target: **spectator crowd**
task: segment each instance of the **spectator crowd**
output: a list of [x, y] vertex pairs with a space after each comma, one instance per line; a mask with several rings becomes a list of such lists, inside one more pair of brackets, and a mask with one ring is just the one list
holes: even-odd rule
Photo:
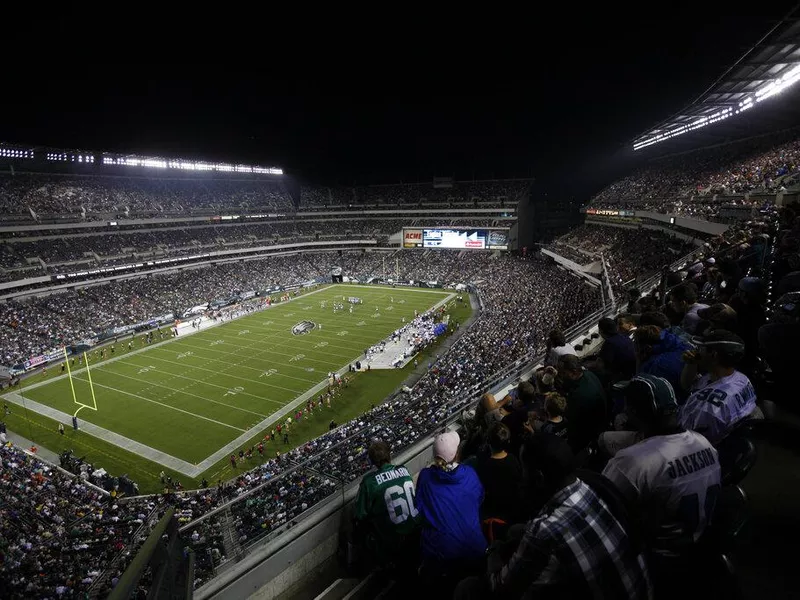
[[[666, 473], [696, 472], [696, 494], [714, 499], [720, 487], [725, 445], [741, 423], [758, 416], [755, 387], [759, 339], [780, 355], [780, 332], [766, 329], [764, 262], [771, 226], [759, 223], [736, 229], [704, 246], [704, 259], [671, 276], [669, 296], [631, 294], [623, 316], [599, 322], [603, 345], [598, 355], [582, 362], [556, 333], [601, 308], [600, 291], [541, 256], [399, 251], [386, 257], [382, 253], [342, 252], [284, 256], [152, 276], [1, 306], [3, 357], [8, 361], [58, 341], [92, 335], [97, 318], [102, 326], [184, 308], [228, 294], [325, 276], [334, 265], [357, 277], [380, 276], [386, 262], [404, 279], [470, 283], [480, 296], [482, 311], [449, 351], [435, 358], [417, 383], [349, 423], [217, 486], [188, 493], [169, 486], [163, 496], [122, 501], [9, 445], [1, 449], [0, 577], [9, 597], [79, 597], [88, 591], [111, 588], [165, 506], [175, 505], [189, 545], [198, 553], [196, 586], [208, 580], [227, 559], [267, 535], [275, 535], [345, 484], [363, 479], [357, 514], [364, 539], [384, 550], [374, 555], [394, 568], [402, 568], [391, 548], [414, 548], [415, 571], [432, 586], [449, 585], [460, 597], [521, 596], [553, 585], [558, 592], [586, 593], [600, 571], [608, 597], [648, 597], [650, 582], [666, 586], [674, 563], [661, 561], [659, 526], [677, 522], [690, 543], [699, 541], [714, 518], [712, 499], [697, 520], [684, 521], [676, 506], [687, 491], [664, 479]], [[497, 373], [554, 347], [562, 348], [553, 364], [500, 400], [486, 393], [473, 414], [469, 411], [461, 437], [451, 431], [435, 436], [432, 464], [416, 480], [390, 458], [463, 413]], [[626, 261], [672, 262], [673, 250], [641, 250], [616, 229], [594, 227], [571, 236], [569, 245], [610, 255], [612, 268]], [[780, 238], [779, 268], [790, 282], [798, 251], [796, 221]], [[377, 489], [392, 498], [395, 531], [387, 531], [368, 496]], [[655, 518], [635, 534], [630, 506], [641, 502]], [[662, 471], [637, 468], [637, 453], [663, 461]], [[798, 324], [793, 301], [778, 303], [787, 323]], [[657, 491], [644, 497], [645, 483], [659, 477]], [[563, 539], [578, 539], [585, 561]], [[73, 319], [93, 312], [93, 323]], [[387, 474], [375, 481], [372, 466]], [[574, 471], [579, 460], [591, 473]], [[400, 537], [387, 548], [385, 535]]]
[[718, 205], [709, 202], [714, 195], [728, 196], [755, 193], [771, 194], [800, 187], [800, 140], [797, 129], [682, 154], [655, 161], [624, 178], [611, 184], [593, 198], [593, 203], [599, 207], [653, 210], [660, 212], [676, 212], [693, 216], [709, 216], [718, 211]]

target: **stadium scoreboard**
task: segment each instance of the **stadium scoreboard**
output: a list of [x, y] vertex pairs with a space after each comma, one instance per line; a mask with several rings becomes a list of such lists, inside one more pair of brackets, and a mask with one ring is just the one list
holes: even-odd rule
[[466, 228], [462, 229], [448, 228], [404, 228], [402, 242], [404, 248], [425, 248], [493, 250], [508, 250], [509, 229], [476, 229]]

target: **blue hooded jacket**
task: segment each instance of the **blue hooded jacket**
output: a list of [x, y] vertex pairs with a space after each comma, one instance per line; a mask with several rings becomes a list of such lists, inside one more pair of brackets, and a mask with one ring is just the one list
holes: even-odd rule
[[659, 343], [653, 346], [651, 356], [640, 365], [638, 373], [643, 374], [648, 374], [664, 378], [672, 385], [677, 397], [681, 398], [685, 397], [685, 392], [681, 389], [680, 379], [683, 366], [682, 354], [686, 351], [691, 349], [691, 346], [674, 334], [665, 330], [661, 330]]
[[421, 471], [417, 482], [416, 497], [417, 507], [423, 520], [422, 539], [422, 558], [425, 563], [446, 563], [451, 561], [476, 560], [484, 556], [487, 543], [481, 529], [479, 508], [484, 496], [484, 490], [474, 469], [462, 464], [450, 472], [434, 467], [425, 468]]

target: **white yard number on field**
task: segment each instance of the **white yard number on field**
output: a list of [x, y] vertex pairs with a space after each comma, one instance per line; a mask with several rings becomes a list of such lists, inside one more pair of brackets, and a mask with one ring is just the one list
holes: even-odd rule
[[193, 356], [194, 353], [192, 351], [188, 351], [183, 353], [178, 354], [176, 358], [178, 359], [182, 359], [188, 357]]
[[268, 369], [270, 370], [266, 371], [259, 375], [260, 379], [262, 377], [270, 377], [273, 375], [277, 374], [279, 372], [275, 369]]
[[244, 392], [244, 388], [242, 387], [236, 387], [231, 389], [227, 390], [224, 396], [233, 395]]
[[379, 313], [373, 313], [372, 316], [372, 318], [380, 318], [381, 316], [381, 314]]
[[339, 332], [336, 334], [339, 336], [344, 336], [348, 335], [349, 332], [347, 330], [343, 330]]
[[329, 343], [325, 341], [318, 342], [320, 343], [315, 344], [315, 348], [321, 348], [325, 347], [329, 345]]
[[412, 481], [406, 481], [402, 487], [398, 485], [392, 486], [386, 489], [384, 494], [384, 498], [389, 516], [393, 524], [399, 525], [405, 522], [409, 517], [414, 518], [418, 515], [418, 511], [415, 506], [414, 497], [414, 487]]
[[302, 310], [309, 310], [313, 307], [309, 306], [305, 306]]
[[292, 312], [290, 313], [286, 313], [285, 315], [286, 317], [290, 317], [294, 316], [294, 313]]
[[390, 311], [394, 310], [393, 306], [389, 306], [385, 308], [386, 311]]
[[366, 322], [365, 321], [361, 321], [356, 324], [358, 326], [365, 326], [366, 324]]
[[250, 330], [242, 330], [238, 332], [238, 335], [245, 335], [250, 333]]
[[301, 360], [305, 358], [305, 355], [303, 354], [298, 354], [289, 358], [289, 362], [295, 362]]
[[262, 324], [266, 326], [273, 325], [274, 323], [275, 322], [270, 320], [262, 323]]
[[404, 304], [405, 302], [405, 300], [404, 299], [400, 299], [396, 302], [400, 304]]
[[314, 368], [312, 367], [307, 367], [305, 370], [308, 372], [314, 372]]
[[225, 340], [219, 339], [212, 342], [211, 342], [210, 346], [214, 346], [216, 345], [223, 344]]
[[140, 374], [146, 373], [148, 372], [157, 369], [153, 366], [142, 367], [138, 372]]

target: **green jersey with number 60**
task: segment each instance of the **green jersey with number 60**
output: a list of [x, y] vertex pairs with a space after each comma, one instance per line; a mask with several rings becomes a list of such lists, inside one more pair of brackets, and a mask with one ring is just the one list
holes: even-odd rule
[[382, 543], [391, 544], [410, 533], [416, 528], [418, 513], [415, 503], [415, 492], [413, 480], [406, 467], [385, 464], [378, 471], [368, 473], [362, 478], [357, 499], [355, 519], [370, 523], [374, 534]]

